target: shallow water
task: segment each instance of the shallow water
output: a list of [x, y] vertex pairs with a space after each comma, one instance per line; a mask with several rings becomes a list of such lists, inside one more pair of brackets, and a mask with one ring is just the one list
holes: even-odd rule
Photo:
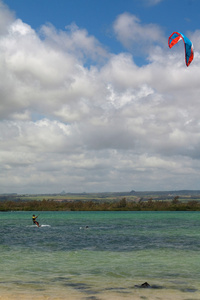
[[[53, 297], [57, 295], [71, 295], [78, 292], [84, 299], [104, 299], [105, 295], [109, 295], [108, 300], [113, 295], [124, 298], [140, 294], [141, 290], [137, 286], [147, 281], [152, 287], [151, 291], [158, 291], [159, 295], [164, 292], [172, 292], [181, 299], [200, 299], [200, 256], [199, 252], [200, 246], [200, 212], [40, 212], [38, 219], [42, 227], [32, 226], [32, 212], [8, 212], [0, 214], [0, 271], [0, 292], [19, 293], [29, 293], [36, 296], [41, 295], [47, 295]], [[142, 290], [143, 294], [148, 292]], [[139, 297], [148, 297], [144, 295]]]

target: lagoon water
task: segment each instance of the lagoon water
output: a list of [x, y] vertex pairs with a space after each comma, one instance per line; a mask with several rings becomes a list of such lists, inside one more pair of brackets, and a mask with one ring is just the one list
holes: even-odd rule
[[[0, 299], [86, 299], [90, 300], [121, 299], [200, 299], [200, 212], [33, 212], [41, 215], [37, 218], [43, 226], [39, 228], [32, 224], [32, 212], [6, 212], [0, 212]], [[138, 287], [146, 281], [151, 285], [151, 289], [142, 289]]]

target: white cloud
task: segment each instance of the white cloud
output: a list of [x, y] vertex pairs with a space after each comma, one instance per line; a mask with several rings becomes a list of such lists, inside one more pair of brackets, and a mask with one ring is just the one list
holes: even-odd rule
[[[199, 95], [200, 91], [198, 79], [200, 75], [198, 45], [195, 54], [195, 61], [187, 68], [179, 50], [163, 47], [159, 40], [164, 36], [161, 29], [154, 24], [144, 24], [133, 15], [125, 14], [119, 16], [114, 24], [117, 36], [126, 47], [138, 42], [141, 48], [147, 44], [152, 45], [148, 49], [148, 64], [141, 66], [136, 65], [134, 61], [134, 52], [128, 53], [111, 54], [92, 36], [84, 29], [80, 29], [73, 23], [64, 31], [58, 31], [51, 25], [44, 25], [39, 34], [21, 20], [15, 18], [9, 14], [0, 27], [0, 72], [1, 76], [0, 89], [0, 159], [1, 165], [0, 180], [1, 192], [56, 192], [61, 190], [82, 192], [87, 191], [107, 191], [161, 189], [198, 188], [200, 133], [200, 121], [198, 112], [200, 108]], [[199, 32], [191, 33], [198, 42]]]
[[0, 1], [0, 35], [3, 35], [7, 33], [8, 31], [9, 26], [14, 20], [14, 13], [12, 13], [6, 5]]
[[73, 53], [78, 59], [87, 61], [88, 58], [95, 61], [100, 60], [108, 55], [104, 48], [100, 44], [96, 38], [88, 34], [87, 30], [81, 29], [74, 23], [67, 26], [65, 32], [61, 31], [57, 31], [55, 27], [50, 24], [42, 26], [40, 33], [45, 39], [45, 41], [49, 44], [51, 48], [54, 47], [58, 51], [62, 51], [60, 50], [66, 51], [69, 53]]
[[132, 47], [135, 51], [140, 45], [140, 52], [141, 50], [141, 45], [145, 46], [144, 48], [143, 46], [143, 51], [150, 46], [155, 43], [160, 44], [164, 43], [165, 41], [162, 30], [155, 24], [142, 24], [139, 18], [134, 15], [128, 13], [124, 13], [124, 14], [119, 15], [114, 23], [114, 30], [118, 39], [127, 49], [132, 49]]

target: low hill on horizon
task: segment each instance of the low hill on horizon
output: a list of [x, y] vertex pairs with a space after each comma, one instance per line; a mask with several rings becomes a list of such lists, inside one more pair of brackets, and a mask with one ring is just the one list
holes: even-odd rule
[[129, 192], [109, 192], [89, 193], [83, 192], [85, 193], [69, 193], [65, 192], [50, 194], [20, 194], [14, 193], [0, 194], [0, 201], [25, 201], [34, 200], [38, 201], [45, 200], [52, 201], [50, 200], [59, 201], [84, 201], [111, 202], [118, 201], [123, 198], [126, 198], [127, 201], [136, 201], [134, 202], [143, 201], [148, 201], [149, 199], [161, 201], [170, 201], [177, 197], [178, 197], [180, 201], [200, 200], [200, 190], [184, 190], [162, 191], [137, 191], [133, 190]]

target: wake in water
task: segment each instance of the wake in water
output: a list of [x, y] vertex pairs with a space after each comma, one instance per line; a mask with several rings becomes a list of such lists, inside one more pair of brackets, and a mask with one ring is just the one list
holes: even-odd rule
[[28, 225], [25, 227], [37, 227], [37, 228], [44, 227], [51, 227], [51, 225], [47, 225], [43, 224], [39, 226], [39, 227], [36, 225]]

